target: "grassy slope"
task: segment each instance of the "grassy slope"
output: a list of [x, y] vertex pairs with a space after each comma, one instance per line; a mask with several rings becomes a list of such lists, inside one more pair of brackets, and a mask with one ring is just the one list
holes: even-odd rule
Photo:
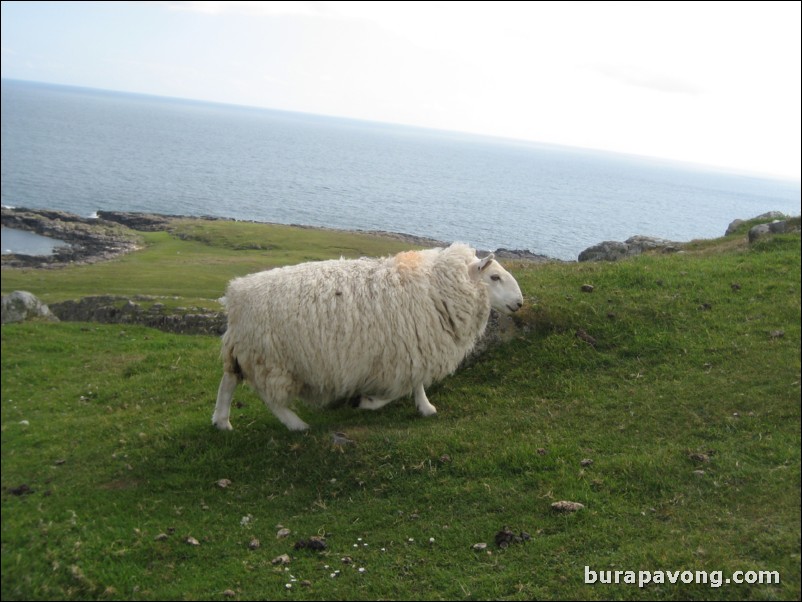
[[[526, 333], [429, 391], [439, 415], [419, 419], [411, 402], [399, 402], [375, 413], [342, 408], [322, 413], [299, 410], [313, 428], [303, 435], [286, 431], [247, 388], [238, 389], [233, 433], [215, 432], [209, 422], [220, 371], [216, 338], [169, 335], [148, 329], [87, 324], [31, 324], [2, 326], [2, 599], [215, 599], [232, 589], [238, 598], [387, 599], [798, 599], [800, 595], [800, 238], [782, 235], [750, 249], [732, 239], [703, 243], [684, 255], [642, 257], [614, 264], [510, 265], [531, 304], [518, 319]], [[36, 286], [25, 287], [51, 301], [65, 294], [63, 290], [218, 297], [227, 277], [262, 265], [345, 253], [335, 239], [311, 253], [309, 238], [301, 249], [233, 250], [254, 245], [257, 233], [237, 231], [221, 248], [149, 234], [150, 249], [114, 263], [58, 272], [34, 272]], [[585, 565], [594, 570], [721, 570], [725, 579], [737, 570], [778, 570], [781, 585], [589, 585], [582, 583]], [[533, 534], [532, 541], [499, 551], [492, 538], [504, 525]], [[295, 540], [326, 533], [328, 552], [293, 551]], [[554, 515], [549, 504], [561, 498], [585, 503], [586, 509], [574, 515]], [[356, 443], [340, 448], [331, 445], [332, 432], [343, 431]], [[269, 561], [283, 552], [293, 557], [289, 567], [275, 567]], [[16, 497], [8, 490], [26, 483], [35, 493]], [[279, 523], [294, 532], [287, 540], [274, 537]], [[353, 254], [382, 254], [396, 249], [359, 248]], [[4, 293], [20, 285], [4, 270]], [[596, 339], [595, 347], [574, 335], [580, 328]], [[476, 542], [488, 542], [488, 553], [470, 549]], [[253, 536], [262, 541], [259, 550], [247, 549]], [[223, 490], [214, 483], [224, 477], [233, 483]], [[115, 291], [93, 287], [113, 280]], [[584, 283], [594, 284], [594, 293], [579, 292]]]

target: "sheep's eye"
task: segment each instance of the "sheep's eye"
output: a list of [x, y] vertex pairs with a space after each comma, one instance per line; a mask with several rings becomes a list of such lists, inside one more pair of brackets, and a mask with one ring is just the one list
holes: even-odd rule
[[501, 280], [501, 276], [497, 274], [493, 274], [492, 276], [491, 274], [491, 280], [495, 281], [499, 281]]

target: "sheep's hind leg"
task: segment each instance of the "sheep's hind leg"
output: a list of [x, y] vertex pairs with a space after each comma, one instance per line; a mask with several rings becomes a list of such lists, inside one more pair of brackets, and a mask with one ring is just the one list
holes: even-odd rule
[[291, 410], [285, 406], [266, 402], [266, 404], [271, 411], [289, 430], [296, 431], [302, 431], [310, 428], [308, 424], [301, 419]]
[[424, 416], [429, 416], [437, 413], [436, 406], [434, 406], [430, 403], [426, 395], [423, 385], [421, 384], [415, 388], [414, 394], [416, 406], [420, 414]]
[[288, 406], [292, 399], [298, 396], [301, 386], [290, 373], [275, 367], [262, 367], [257, 370], [255, 379], [251, 381], [260, 397], [276, 418], [290, 430], [295, 431], [300, 431], [308, 429], [309, 425], [296, 415]]
[[234, 392], [239, 380], [236, 374], [229, 372], [224, 372], [223, 376], [220, 383], [214, 412], [212, 418], [212, 424], [220, 430], [233, 430], [230, 421], [230, 410]]

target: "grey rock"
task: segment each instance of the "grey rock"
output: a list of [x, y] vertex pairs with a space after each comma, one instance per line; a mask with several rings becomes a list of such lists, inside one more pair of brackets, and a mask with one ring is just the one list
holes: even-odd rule
[[739, 219], [735, 219], [729, 224], [725, 233], [725, 236], [729, 236], [735, 233], [740, 226], [745, 223], [745, 220]]
[[35, 296], [31, 293], [26, 291], [15, 291], [10, 294], [2, 297], [2, 324], [21, 322], [34, 319], [55, 322], [59, 321], [57, 317], [51, 312], [47, 305], [43, 303]]
[[769, 224], [769, 229], [771, 233], [776, 234], [785, 233], [789, 231], [789, 223], [784, 220], [779, 221], [775, 221]]
[[770, 211], [763, 214], [759, 215], [751, 219], [765, 219], [778, 220], [786, 218], [786, 215], [781, 212], [777, 211]]
[[748, 220], [738, 219], [733, 220], [729, 225], [724, 235], [727, 236], [734, 234], [740, 226], [749, 221], [760, 220], [784, 220], [787, 216], [781, 212], [777, 211], [770, 211], [754, 217]]
[[[534, 253], [526, 249], [514, 249], [498, 248], [494, 253], [497, 259], [509, 259], [541, 263], [559, 261], [544, 255]], [[476, 255], [481, 256], [487, 253], [479, 250]]]
[[631, 237], [624, 242], [606, 241], [588, 248], [581, 252], [578, 258], [579, 262], [588, 261], [615, 261], [629, 257], [639, 255], [646, 251], [659, 250], [666, 252], [677, 252], [681, 250], [682, 243], [671, 241], [665, 239], [638, 235]]
[[676, 252], [680, 250], [682, 243], [654, 237], [642, 236], [632, 236], [624, 242], [629, 246], [629, 251], [631, 255], [635, 254], [639, 254], [645, 251], [652, 250], [660, 250], [664, 252]]
[[629, 247], [626, 243], [615, 241], [604, 241], [586, 249], [579, 254], [578, 259], [580, 262], [587, 261], [616, 261], [629, 256]]
[[782, 234], [793, 230], [785, 220], [776, 220], [770, 223], [758, 224], [749, 229], [748, 238], [749, 242], [752, 243], [761, 238], [767, 235], [774, 234]]

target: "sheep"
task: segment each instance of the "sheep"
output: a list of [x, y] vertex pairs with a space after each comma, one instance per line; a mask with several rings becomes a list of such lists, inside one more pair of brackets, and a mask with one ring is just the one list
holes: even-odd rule
[[223, 371], [212, 421], [219, 430], [231, 430], [230, 407], [236, 385], [244, 379], [251, 384], [274, 415], [291, 431], [310, 428], [287, 405], [297, 397], [316, 407], [358, 396], [358, 408], [376, 410], [398, 398], [413, 393], [417, 409], [424, 417], [437, 413], [427, 397], [424, 388], [454, 372], [485, 330], [491, 308], [508, 315], [522, 308], [523, 298], [517, 281], [490, 255], [480, 259], [469, 245], [455, 243], [446, 248], [404, 252], [384, 258], [310, 262], [256, 273], [230, 281], [225, 298], [229, 323], [222, 340]]

